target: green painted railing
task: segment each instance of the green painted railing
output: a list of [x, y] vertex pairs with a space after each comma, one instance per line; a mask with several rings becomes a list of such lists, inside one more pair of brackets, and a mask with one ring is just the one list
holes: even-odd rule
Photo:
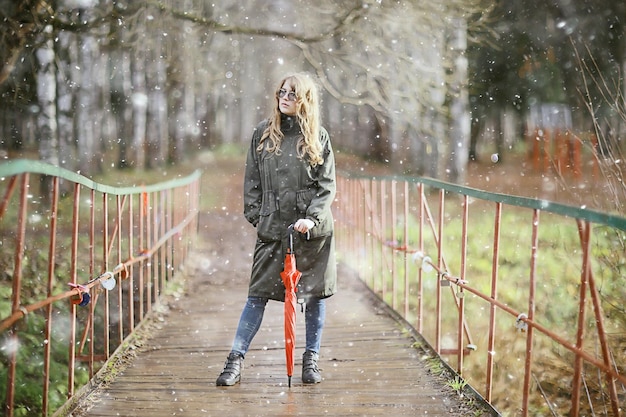
[[626, 217], [543, 200], [488, 192], [425, 178], [389, 177], [371, 177], [360, 175], [339, 175], [335, 209], [337, 248], [340, 257], [357, 271], [365, 283], [402, 318], [473, 387], [488, 401], [505, 415], [621, 415], [626, 401], [626, 315], [622, 307], [626, 292], [623, 282], [626, 271]]
[[349, 173], [341, 173], [345, 178], [357, 180], [362, 179], [372, 179], [378, 181], [393, 182], [406, 182], [410, 184], [423, 184], [434, 189], [441, 190], [478, 199], [507, 205], [539, 210], [560, 215], [604, 225], [626, 231], [626, 217], [616, 214], [606, 213], [581, 207], [576, 207], [546, 200], [525, 197], [509, 194], [495, 193], [458, 185], [434, 179], [423, 177], [389, 176], [368, 176]]
[[[77, 394], [125, 344], [142, 325], [158, 303], [167, 284], [184, 263], [197, 232], [200, 172], [166, 182], [132, 187], [114, 187], [98, 183], [65, 169], [30, 160], [12, 160], [0, 163], [0, 257], [5, 279], [0, 281], [0, 351], [7, 366], [0, 370], [0, 399], [5, 415], [50, 415], [70, 407]], [[38, 191], [42, 178], [50, 185], [43, 191]]]
[[55, 166], [36, 160], [19, 159], [17, 160], [11, 160], [0, 163], [0, 178], [4, 178], [26, 173], [47, 175], [64, 179], [96, 191], [113, 195], [128, 195], [139, 194], [143, 192], [156, 192], [188, 185], [199, 180], [202, 172], [198, 170], [183, 178], [174, 179], [159, 183], [139, 186], [116, 187], [98, 183], [90, 179], [61, 167]]

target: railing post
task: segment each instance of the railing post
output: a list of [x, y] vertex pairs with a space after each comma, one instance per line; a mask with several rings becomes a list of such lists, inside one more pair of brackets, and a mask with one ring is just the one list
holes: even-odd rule
[[[134, 332], [135, 326], [135, 317], [136, 313], [134, 301], [135, 273], [134, 275], [135, 267], [134, 263], [127, 266], [127, 289], [128, 327], [129, 333]], [[134, 229], [136, 224], [135, 221], [135, 207], [132, 197], [128, 197], [129, 202], [128, 213], [128, 256], [130, 260], [138, 249], [135, 246], [135, 242], [136, 238]], [[120, 301], [122, 298], [122, 285], [119, 285], [119, 289]]]
[[374, 292], [377, 293], [381, 290], [378, 283], [380, 282], [376, 279], [377, 272], [382, 271], [382, 265], [383, 263], [380, 251], [376, 250], [378, 246], [378, 242], [377, 241], [380, 235], [379, 208], [377, 194], [377, 190], [376, 183], [370, 179], [367, 183], [367, 191], [370, 197], [371, 206], [369, 211], [370, 221], [369, 219], [370, 229], [371, 250], [372, 256], [372, 266], [370, 272], [371, 279], [370, 277], [371, 286]]
[[[418, 189], [419, 219], [418, 242], [418, 251], [423, 254], [424, 252], [424, 203], [425, 205], [424, 187], [424, 183], [418, 183]], [[416, 328], [420, 335], [423, 331], [423, 271], [420, 266], [418, 269], [418, 285], [417, 318], [417, 324]]]
[[[50, 213], [50, 224], [48, 261], [47, 282], [47, 297], [52, 297], [55, 280], [56, 248], [56, 240], [58, 211], [59, 178], [55, 176], [52, 180], [52, 195]], [[49, 341], [44, 346], [44, 380], [42, 404], [42, 416], [48, 415], [49, 402], [48, 397], [50, 385], [51, 344], [52, 326], [52, 317], [53, 309], [51, 303], [46, 308], [46, 320], [44, 334], [45, 340]]]
[[[146, 235], [145, 240], [146, 244], [143, 250], [146, 250], [153, 245], [154, 240], [153, 235], [153, 230], [152, 213], [154, 212], [153, 207], [153, 202], [152, 193], [145, 192], [145, 200], [145, 229]], [[145, 298], [146, 304], [144, 314], [152, 309], [154, 280], [153, 274], [154, 268], [154, 260], [147, 260], [143, 263], [146, 270], [146, 279], [144, 283], [145, 287]]]
[[3, 217], [13, 193], [17, 184], [18, 176], [12, 176], [9, 180], [5, 194], [3, 199], [0, 203], [0, 219]]
[[[160, 256], [158, 257], [159, 261], [160, 288], [159, 295], [166, 286], [168, 275], [167, 267], [168, 257], [168, 245], [166, 244], [159, 249]], [[158, 233], [159, 239], [165, 235], [167, 216], [167, 204], [168, 200], [166, 191], [160, 191], [159, 220], [158, 218], [159, 231]], [[186, 238], [188, 230], [186, 227], [181, 233], [180, 236]], [[189, 196], [187, 203], [187, 212], [189, 212], [191, 200], [191, 196]]]
[[[74, 186], [73, 213], [72, 222], [71, 254], [70, 283], [77, 284], [77, 278], [78, 246], [80, 201], [80, 184], [76, 183]], [[76, 343], [76, 325], [77, 321], [76, 316], [77, 311], [76, 306], [73, 302], [70, 306], [70, 323], [69, 350], [68, 354], [69, 358], [68, 373], [68, 398], [72, 397], [74, 392], [74, 382], [75, 378], [74, 373], [75, 369]]]
[[[385, 181], [380, 181], [380, 205], [381, 211], [380, 215], [381, 219], [381, 234], [380, 239], [385, 239], [385, 235], [387, 226], [386, 221], [387, 212], [385, 199], [386, 195], [386, 185]], [[387, 286], [386, 282], [387, 280], [388, 268], [386, 268], [386, 253], [387, 249], [384, 243], [381, 247], [381, 269], [380, 273], [381, 285], [381, 289], [382, 299], [386, 302]]]
[[[443, 236], [444, 228], [445, 206], [445, 191], [440, 189], [439, 196], [439, 218], [437, 236], [437, 267], [439, 271], [443, 270]], [[436, 317], [435, 347], [436, 353], [441, 353], [442, 315], [442, 289], [440, 275], [438, 275], [436, 281], [436, 309], [435, 313]]]
[[[139, 211], [138, 250], [142, 252], [146, 248], [145, 225], [145, 220], [147, 209], [147, 201], [148, 199], [147, 194], [144, 190], [140, 196], [139, 203]], [[139, 321], [143, 321], [144, 317], [144, 302], [145, 295], [144, 286], [145, 262], [142, 257], [138, 266], [139, 270], [139, 274], [137, 286], [138, 288], [138, 307]]]
[[[607, 370], [613, 367], [612, 362], [613, 358], [609, 348], [604, 323], [604, 316], [600, 302], [600, 296], [597, 289], [593, 272], [591, 271], [590, 256], [591, 226], [589, 222], [585, 222], [586, 226], [587, 238], [586, 240], [581, 239], [583, 245], [587, 247], [584, 256], [588, 258], [585, 267], [585, 272], [587, 275], [589, 285], [589, 289], [593, 306], [597, 333], [600, 344], [602, 359]], [[613, 415], [619, 417], [621, 414], [617, 392], [615, 378], [607, 372], [605, 376], [607, 388], [609, 393]]]
[[367, 259], [364, 253], [366, 249], [365, 245], [367, 244], [367, 228], [366, 224], [368, 212], [365, 195], [366, 193], [366, 181], [355, 182], [355, 194], [358, 193], [358, 197], [351, 203], [356, 205], [353, 209], [353, 211], [356, 215], [356, 221], [354, 227], [354, 247], [356, 251], [354, 255], [359, 265], [364, 265], [361, 269], [363, 273], [367, 273], [367, 264], [369, 263], [364, 261]]
[[[576, 341], [576, 346], [579, 350], [583, 348], [586, 311], [586, 295], [589, 282], [589, 274], [590, 270], [589, 257], [589, 231], [584, 223], [578, 221], [578, 228], [583, 254], [581, 270], [581, 276], [579, 292], [579, 302]], [[581, 381], [582, 377], [583, 361], [581, 356], [576, 355], [574, 359], [574, 372], [572, 380], [572, 407], [570, 411], [570, 415], [576, 417], [579, 413], [581, 392]]]
[[[457, 368], [460, 375], [463, 375], [464, 343], [465, 326], [464, 297], [463, 287], [459, 287], [459, 293], [460, 291], [458, 310], [459, 308], [459, 317], [457, 329], [457, 349], [458, 353], [457, 358]], [[469, 214], [469, 208], [468, 195], [463, 195], [462, 212], [462, 226], [461, 247], [460, 278], [461, 280], [465, 281], [467, 257], [468, 224]]]
[[404, 239], [403, 243], [404, 249], [403, 253], [404, 265], [404, 318], [408, 320], [409, 316], [409, 311], [410, 289], [409, 258], [407, 250], [409, 246], [409, 221], [408, 223], [409, 215], [409, 186], [408, 181], [404, 181], [404, 232]]
[[[27, 192], [29, 181], [29, 173], [23, 173], [20, 188], [20, 198], [18, 220], [16, 245], [15, 249], [13, 278], [12, 289], [12, 312], [14, 313], [20, 310], [21, 306], [21, 280], [22, 280], [26, 224], [27, 210]], [[19, 342], [17, 330], [14, 327], [11, 331], [9, 338], [9, 344], [10, 348], [6, 405], [7, 403], [7, 416], [12, 417], [14, 404], [16, 378], [17, 356]]]
[[[500, 238], [500, 229], [501, 221], [502, 203], [497, 202], [494, 223], [492, 270], [491, 283], [491, 298], [496, 301], [498, 297], [497, 293], [498, 273], [499, 260]], [[489, 339], [488, 343], [487, 360], [486, 397], [488, 402], [492, 402], [492, 384], [495, 348], [495, 337], [496, 315], [497, 306], [492, 303], [490, 307]]]
[[[168, 190], [166, 196], [165, 219], [164, 217], [165, 230], [171, 230], [173, 222], [172, 214], [174, 209], [173, 205], [172, 190]], [[175, 262], [174, 264], [175, 255], [174, 248], [175, 244], [170, 241], [167, 246], [166, 257], [166, 261], [167, 273], [169, 276], [173, 276], [175, 269]], [[195, 235], [198, 228], [197, 222], [194, 222], [191, 229]], [[196, 193], [195, 200], [198, 196]]]
[[[538, 251], [538, 244], [539, 210], [533, 210], [532, 227], [531, 256], [530, 261], [529, 282], [528, 310], [527, 314], [528, 320], [532, 322], [534, 320], [535, 306], [536, 274]], [[529, 398], [531, 378], [531, 370], [533, 355], [533, 336], [534, 330], [532, 326], [528, 326], [526, 341], [526, 351], [522, 405], [522, 414], [524, 417], [528, 415]]]
[[[393, 247], [397, 245], [397, 181], [392, 179], [391, 184], [391, 239]], [[396, 254], [393, 248], [390, 256], [391, 260], [390, 264], [391, 268], [391, 285], [392, 297], [391, 304], [393, 309], [397, 311], [397, 281]]]
[[[98, 292], [99, 288], [96, 287], [92, 296], [92, 301], [89, 306], [90, 312], [88, 323], [89, 331], [89, 350], [88, 359], [89, 375], [91, 379], [95, 371], [94, 365], [95, 365], [94, 339], [95, 315], [96, 302], [99, 296]], [[107, 194], [103, 192], [103, 203], [102, 210], [103, 214], [102, 237], [103, 246], [102, 251], [102, 267], [104, 271], [108, 271], [108, 213]], [[93, 237], [91, 238], [90, 261], [89, 268], [91, 277], [95, 275], [95, 209], [96, 197], [95, 190], [91, 189], [91, 234]], [[85, 335], [88, 329], [85, 329]]]

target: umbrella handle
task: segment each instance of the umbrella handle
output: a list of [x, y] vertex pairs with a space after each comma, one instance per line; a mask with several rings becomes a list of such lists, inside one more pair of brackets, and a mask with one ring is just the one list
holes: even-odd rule
[[[294, 233], [299, 233], [304, 234], [300, 232], [296, 230], [295, 231], [294, 224], [292, 223], [287, 228], [289, 236], [289, 247], [292, 253], [294, 252], [293, 247], [293, 237]], [[311, 239], [310, 238], [310, 231], [307, 231], [306, 234], [307, 240]]]
[[289, 241], [289, 247], [290, 253], [293, 253], [293, 235], [295, 231], [294, 226], [294, 224], [290, 224], [288, 227]]

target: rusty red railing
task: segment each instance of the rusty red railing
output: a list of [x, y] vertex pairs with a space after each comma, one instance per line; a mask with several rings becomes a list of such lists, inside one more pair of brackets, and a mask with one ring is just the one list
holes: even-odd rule
[[64, 169], [29, 160], [14, 160], [0, 164], [0, 267], [2, 271], [0, 282], [0, 354], [6, 367], [0, 368], [0, 397], [5, 415], [51, 415], [85, 385], [153, 310], [168, 283], [185, 260], [197, 232], [200, 171], [187, 177], [152, 185], [116, 188], [100, 184]]
[[626, 218], [546, 201], [485, 192], [424, 178], [379, 178], [343, 176], [338, 179], [338, 203], [335, 207], [337, 230], [337, 249], [342, 259], [356, 270], [364, 282], [422, 336], [433, 349], [484, 398], [505, 415], [622, 415], [626, 401], [626, 311], [623, 307], [626, 264]]

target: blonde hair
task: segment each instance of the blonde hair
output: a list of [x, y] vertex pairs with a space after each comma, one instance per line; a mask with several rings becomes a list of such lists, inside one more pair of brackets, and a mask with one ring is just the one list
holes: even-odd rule
[[[303, 135], [297, 145], [298, 157], [302, 158], [306, 155], [311, 166], [320, 165], [324, 162], [322, 156], [322, 148], [320, 138], [320, 116], [318, 87], [312, 76], [306, 73], [298, 73], [285, 76], [278, 85], [275, 92], [276, 101], [267, 127], [261, 137], [257, 150], [262, 152], [264, 145], [268, 152], [280, 154], [280, 146], [283, 138], [283, 134], [280, 128], [281, 124], [281, 113], [278, 106], [278, 92], [287, 80], [291, 83], [296, 94], [296, 117]], [[269, 142], [265, 143], [268, 138]]]

